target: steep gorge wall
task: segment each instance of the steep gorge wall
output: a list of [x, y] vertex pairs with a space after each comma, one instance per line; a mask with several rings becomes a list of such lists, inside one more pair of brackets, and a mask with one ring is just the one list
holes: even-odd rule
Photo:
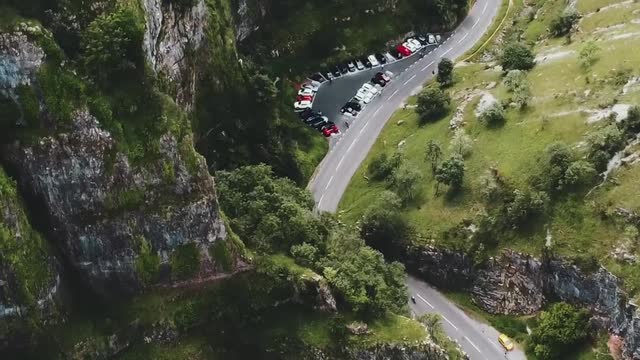
[[538, 313], [547, 302], [558, 300], [580, 305], [589, 309], [600, 327], [624, 339], [623, 352], [626, 359], [640, 359], [640, 312], [635, 304], [630, 301], [619, 283], [619, 279], [604, 268], [588, 273], [562, 259], [546, 258], [540, 260], [527, 255], [506, 250], [482, 266], [474, 266], [464, 254], [430, 248], [428, 249], [416, 249], [409, 254], [406, 262], [408, 270], [416, 273], [431, 282], [441, 287], [456, 290], [468, 291], [475, 303], [489, 313], [517, 315]]

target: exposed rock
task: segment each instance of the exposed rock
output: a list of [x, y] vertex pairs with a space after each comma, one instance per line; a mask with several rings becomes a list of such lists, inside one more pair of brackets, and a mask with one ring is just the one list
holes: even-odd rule
[[142, 0], [146, 21], [143, 46], [148, 61], [152, 68], [159, 76], [167, 78], [174, 86], [174, 95], [177, 102], [188, 110], [192, 108], [195, 95], [196, 77], [195, 69], [192, 63], [194, 59], [189, 54], [199, 49], [204, 42], [208, 16], [205, 0], [195, 0], [193, 6], [185, 9], [163, 0]]
[[261, 22], [268, 13], [271, 6], [271, 0], [234, 0], [234, 7], [235, 33], [237, 41], [241, 41], [247, 38], [252, 33], [258, 30]]
[[[194, 153], [197, 168], [189, 170], [185, 159], [172, 135], [166, 134], [160, 141], [161, 158], [157, 164], [149, 164], [144, 167], [132, 166], [124, 154], [116, 152], [114, 140], [108, 132], [100, 128], [96, 119], [83, 110], [74, 115], [74, 129], [69, 132], [43, 138], [36, 145], [24, 147], [12, 146], [7, 156], [18, 170], [22, 185], [42, 201], [43, 209], [53, 226], [52, 235], [58, 242], [65, 255], [96, 291], [104, 295], [135, 292], [143, 286], [142, 275], [137, 265], [142, 251], [147, 248], [150, 256], [157, 256], [160, 263], [159, 274], [164, 275], [163, 281], [168, 281], [171, 253], [181, 245], [194, 244], [200, 253], [199, 276], [205, 276], [217, 271], [215, 260], [210, 257], [208, 248], [218, 241], [226, 241], [226, 230], [220, 215], [213, 180], [209, 175], [203, 159]], [[174, 170], [175, 181], [167, 180], [164, 169], [167, 165]]]
[[366, 334], [370, 332], [366, 323], [360, 322], [352, 322], [352, 323], [346, 325], [347, 328], [352, 334], [357, 335], [361, 335]]
[[425, 247], [423, 248], [413, 248], [409, 250], [409, 254], [404, 262], [408, 270], [417, 274], [434, 285], [444, 288], [451, 289], [466, 289], [470, 287], [472, 283], [474, 275], [473, 262], [469, 257], [460, 252], [439, 249], [432, 247]]
[[427, 340], [422, 342], [414, 343], [389, 344], [389, 343], [371, 345], [364, 348], [355, 347], [342, 349], [339, 355], [331, 354], [315, 348], [308, 349], [303, 358], [311, 360], [327, 360], [331, 359], [360, 360], [445, 360], [449, 358], [445, 350], [438, 345]]
[[28, 36], [20, 32], [14, 33], [0, 33], [0, 91], [7, 91], [15, 88], [20, 85], [26, 85], [30, 84], [36, 72], [41, 65], [45, 55], [43, 50], [28, 40]]

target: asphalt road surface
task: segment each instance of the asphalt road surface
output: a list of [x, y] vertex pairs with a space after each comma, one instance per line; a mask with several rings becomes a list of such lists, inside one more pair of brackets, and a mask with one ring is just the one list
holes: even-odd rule
[[[501, 0], [477, 0], [466, 18], [451, 35], [435, 49], [430, 48], [428, 54], [422, 58], [415, 56], [393, 64], [401, 69], [384, 89], [383, 93], [366, 106], [355, 120], [351, 121], [349, 128], [342, 128], [342, 134], [331, 137], [330, 150], [319, 166], [308, 186], [314, 197], [318, 211], [335, 212], [351, 178], [365, 158], [388, 119], [403, 103], [410, 96], [419, 92], [423, 83], [432, 78], [438, 62], [444, 57], [455, 59], [473, 47], [489, 28], [501, 5]], [[460, 344], [472, 360], [526, 359], [524, 353], [517, 349], [506, 354], [497, 341], [498, 331], [471, 318], [429, 285], [413, 277], [409, 277], [407, 283], [410, 293], [416, 297], [416, 304], [410, 303], [413, 313], [419, 315], [429, 312], [437, 312], [443, 316], [443, 327], [446, 333]], [[347, 75], [335, 80], [330, 84], [323, 84], [314, 103], [314, 109], [322, 111], [340, 124], [335, 113], [355, 92], [364, 83], [378, 70], [373, 69], [368, 71]], [[390, 66], [385, 66], [385, 70], [392, 70]]]

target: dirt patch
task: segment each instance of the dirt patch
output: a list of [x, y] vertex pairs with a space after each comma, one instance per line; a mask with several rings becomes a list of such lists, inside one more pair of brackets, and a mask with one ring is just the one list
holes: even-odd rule
[[615, 121], [619, 122], [626, 118], [631, 105], [627, 104], [617, 104], [612, 107], [607, 109], [599, 110], [593, 110], [589, 111], [592, 115], [587, 119], [587, 123], [594, 123], [610, 117], [611, 116], [615, 116]]
[[571, 50], [561, 50], [563, 51], [547, 52], [543, 53], [536, 56], [535, 61], [538, 64], [542, 64], [562, 59], [571, 56], [575, 55], [575, 51]]

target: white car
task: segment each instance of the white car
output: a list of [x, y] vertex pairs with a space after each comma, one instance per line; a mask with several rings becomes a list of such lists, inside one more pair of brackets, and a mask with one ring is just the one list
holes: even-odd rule
[[360, 60], [357, 60], [356, 62], [356, 66], [358, 70], [364, 70], [365, 68], [363, 64]]
[[314, 90], [312, 89], [303, 87], [298, 91], [298, 95], [303, 96], [313, 96], [314, 94]]
[[354, 98], [355, 99], [360, 102], [367, 104], [373, 99], [373, 94], [370, 92], [361, 88], [356, 94]]
[[311, 82], [304, 83], [301, 87], [305, 89], [310, 89], [314, 92], [317, 92], [319, 88], [320, 83], [319, 83], [315, 81], [309, 81]]
[[391, 54], [387, 52], [387, 53], [384, 54], [385, 58], [386, 56], [387, 62], [388, 63], [393, 62], [397, 60], [396, 58], [391, 55]]
[[437, 35], [437, 37], [434, 37], [434, 35], [429, 34], [428, 38], [428, 42], [431, 44], [435, 44], [435, 43], [440, 41], [440, 35]]
[[299, 111], [301, 111], [305, 109], [311, 108], [312, 104], [311, 101], [305, 100], [303, 101], [299, 101], [294, 103], [294, 110]]
[[402, 44], [402, 45], [413, 53], [414, 52], [418, 49], [412, 42], [407, 41]]
[[369, 60], [373, 68], [374, 67], [379, 65], [379, 63], [374, 55], [369, 55], [367, 59]]
[[379, 90], [371, 84], [369, 83], [365, 83], [361, 88], [361, 89], [369, 92], [374, 96], [379, 95]]
[[419, 40], [411, 38], [412, 39], [408, 39], [407, 42], [409, 42], [415, 45], [416, 47], [416, 49], [420, 49], [422, 46], [422, 45]]

